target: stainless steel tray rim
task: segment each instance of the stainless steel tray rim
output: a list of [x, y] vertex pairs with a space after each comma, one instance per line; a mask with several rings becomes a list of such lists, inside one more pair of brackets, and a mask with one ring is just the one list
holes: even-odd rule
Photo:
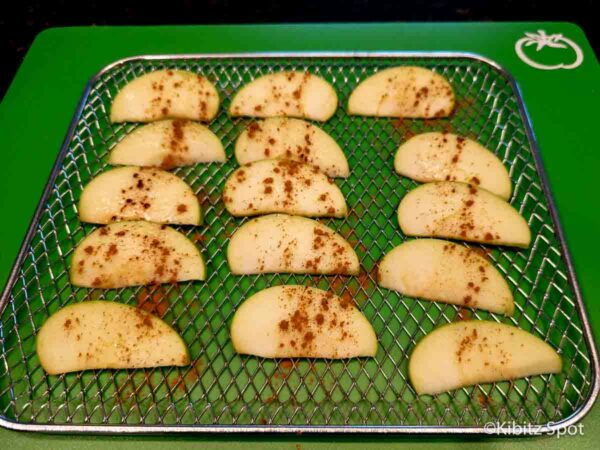
[[[466, 58], [482, 62], [494, 68], [506, 78], [515, 92], [518, 107], [524, 122], [524, 127], [553, 221], [576, 301], [580, 311], [584, 337], [590, 353], [592, 376], [592, 386], [586, 401], [574, 414], [550, 425], [538, 426], [539, 434], [551, 433], [574, 424], [581, 420], [591, 409], [600, 391], [600, 365], [593, 335], [564, 235], [533, 131], [531, 119], [523, 101], [522, 93], [515, 79], [504, 67], [487, 57], [471, 52], [417, 51], [383, 51], [311, 52], [295, 51], [289, 52], [196, 53], [188, 54], [158, 54], [134, 56], [120, 59], [106, 66], [90, 79], [84, 90], [35, 212], [0, 299], [0, 313], [5, 309], [22, 262], [37, 230], [36, 226], [54, 186], [87, 101], [94, 84], [107, 72], [123, 64], [138, 61], [203, 59], [254, 58], [386, 58]], [[360, 425], [329, 425], [323, 426], [301, 425], [159, 425], [84, 425], [38, 424], [18, 422], [0, 415], [0, 425], [7, 429], [44, 432], [94, 433], [102, 434], [119, 433], [143, 434], [148, 433], [222, 433], [367, 433], [448, 434], [470, 434], [491, 435], [482, 426], [458, 426], [452, 427], [432, 425], [421, 426], [403, 425], [380, 425], [376, 426]], [[512, 435], [509, 431], [498, 435]]]

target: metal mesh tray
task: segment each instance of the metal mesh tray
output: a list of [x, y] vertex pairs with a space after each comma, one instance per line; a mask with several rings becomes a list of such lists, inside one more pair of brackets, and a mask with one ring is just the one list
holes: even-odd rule
[[[591, 407], [598, 393], [598, 359], [581, 299], [523, 105], [513, 79], [494, 63], [474, 55], [431, 53], [380, 53], [372, 54], [245, 54], [136, 57], [116, 62], [95, 75], [85, 91], [0, 303], [0, 425], [15, 429], [61, 432], [229, 432], [246, 431], [445, 433], [483, 433], [485, 422], [502, 421], [541, 425], [541, 432], [578, 421]], [[160, 68], [182, 68], [203, 74], [216, 84], [223, 100], [220, 113], [210, 125], [226, 147], [228, 163], [179, 168], [175, 172], [189, 183], [202, 200], [206, 223], [200, 227], [178, 227], [201, 247], [208, 266], [208, 280], [149, 289], [90, 290], [71, 286], [68, 277], [69, 260], [75, 246], [95, 228], [77, 219], [77, 202], [84, 185], [107, 168], [106, 155], [111, 148], [138, 124], [109, 124], [110, 103], [117, 91], [136, 76]], [[359, 277], [296, 276], [288, 275], [232, 276], [226, 263], [225, 252], [229, 236], [245, 221], [228, 215], [219, 196], [225, 180], [234, 169], [233, 142], [252, 119], [230, 118], [226, 114], [232, 95], [245, 83], [263, 74], [284, 69], [309, 70], [332, 82], [342, 105], [323, 128], [335, 138], [348, 155], [351, 177], [337, 181], [349, 204], [349, 217], [323, 221], [346, 237], [356, 248], [363, 270]], [[511, 200], [531, 225], [533, 240], [528, 251], [494, 247], [488, 254], [508, 281], [516, 300], [516, 312], [511, 318], [406, 297], [378, 287], [374, 276], [378, 259], [405, 239], [395, 218], [399, 200], [417, 184], [393, 173], [393, 156], [399, 144], [412, 134], [432, 130], [447, 130], [476, 139], [495, 152], [509, 169], [514, 188]], [[377, 332], [380, 346], [376, 357], [343, 361], [307, 360], [270, 360], [236, 355], [229, 340], [228, 324], [237, 306], [248, 296], [269, 286], [287, 283], [305, 284], [352, 295]], [[145, 370], [94, 370], [58, 376], [46, 376], [35, 353], [35, 335], [48, 316], [63, 306], [91, 298], [149, 305], [180, 332], [190, 349], [193, 365]], [[559, 350], [565, 362], [563, 374], [467, 387], [432, 397], [416, 395], [407, 379], [407, 361], [415, 342], [440, 324], [462, 319], [466, 316], [512, 323], [544, 339]], [[347, 116], [346, 99], [359, 81], [380, 69], [397, 65], [416, 65], [430, 68], [450, 79], [459, 102], [452, 118], [435, 120], [397, 120]]]

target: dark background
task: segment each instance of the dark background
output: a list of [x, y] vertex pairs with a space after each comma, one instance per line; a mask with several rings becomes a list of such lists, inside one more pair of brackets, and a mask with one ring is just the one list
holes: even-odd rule
[[257, 0], [147, 0], [143, 2], [119, 1], [121, 2], [88, 0], [70, 1], [22, 2], [16, 1], [8, 7], [6, 3], [1, 6], [0, 19], [0, 98], [2, 98], [24, 56], [36, 35], [45, 28], [79, 25], [207, 24], [301, 22], [448, 21], [567, 21], [576, 23], [584, 29], [597, 55], [600, 47], [600, 34], [597, 11], [600, 1], [595, 0], [564, 0], [555, 3], [550, 0], [542, 1], [512, 0], [495, 1], [475, 0], [463, 1], [387, 0], [293, 0], [268, 2]]

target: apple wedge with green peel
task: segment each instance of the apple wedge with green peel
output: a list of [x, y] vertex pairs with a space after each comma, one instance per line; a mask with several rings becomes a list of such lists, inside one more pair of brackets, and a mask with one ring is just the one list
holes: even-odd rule
[[204, 280], [206, 276], [205, 265], [201, 254], [194, 244], [183, 234], [167, 226], [143, 221], [125, 221], [111, 224], [95, 230], [78, 245], [73, 254], [70, 270], [70, 279], [73, 286], [111, 289], [132, 286], [179, 282], [193, 280]]
[[483, 189], [465, 183], [444, 181], [424, 184], [412, 190], [401, 200], [398, 210], [398, 219], [401, 230], [407, 235], [412, 236], [448, 238], [490, 244], [512, 246], [526, 248], [530, 245], [531, 235], [528, 224], [515, 208], [499, 197]]
[[88, 301], [64, 307], [50, 316], [40, 329], [36, 337], [36, 349], [42, 368], [51, 375], [94, 369], [130, 369], [189, 365], [190, 361], [187, 347], [178, 333], [161, 319], [135, 307], [107, 301]]
[[349, 166], [343, 151], [332, 137], [320, 128], [306, 121], [290, 118], [269, 118], [251, 123], [238, 138], [235, 145], [235, 156], [240, 165], [266, 159], [286, 159], [310, 164], [317, 167], [324, 173], [331, 177], [349, 177]]
[[320, 358], [337, 359], [359, 357], [374, 357], [377, 351], [377, 337], [370, 323], [355, 305], [352, 300], [340, 298], [329, 292], [310, 287], [294, 285], [283, 285], [269, 288], [261, 291], [248, 298], [237, 310], [232, 320], [230, 333], [233, 345], [237, 353], [269, 358]]
[[231, 272], [237, 274], [284, 273], [358, 275], [360, 269], [358, 257], [353, 249], [345, 239], [331, 229], [314, 220], [302, 217], [279, 214], [272, 214], [248, 221], [231, 236], [227, 251], [227, 258]]
[[442, 76], [428, 69], [410, 66], [387, 68], [378, 72], [361, 82], [351, 94], [348, 103], [348, 113], [352, 115], [407, 118], [438, 118], [447, 117], [452, 113], [455, 103], [455, 97], [450, 83]]
[[347, 213], [347, 207], [343, 194], [337, 185], [316, 167], [311, 165], [294, 161], [275, 159], [269, 159], [246, 164], [235, 171], [226, 181], [223, 192], [223, 198], [226, 209], [234, 216], [248, 216], [271, 213], [283, 213], [313, 217], [345, 217]]
[[497, 195], [506, 200], [510, 198], [512, 188], [509, 174], [506, 168], [496, 155], [475, 141], [451, 133], [429, 132], [414, 136], [398, 147], [395, 159], [394, 166], [397, 173], [420, 182], [445, 181], [455, 181], [473, 184], [485, 189]]
[[229, 114], [234, 117], [240, 116], [259, 117], [277, 117], [282, 116], [304, 118], [317, 121], [327, 121], [336, 111], [338, 102], [337, 95], [332, 86], [325, 79], [308, 72], [286, 71], [264, 75], [254, 80], [241, 88], [234, 97], [229, 108]]
[[560, 373], [562, 368], [561, 357], [551, 346], [534, 335], [513, 326], [495, 322], [474, 320], [457, 322], [442, 326], [427, 334], [415, 347], [409, 359], [409, 378], [417, 394], [435, 394], [471, 385], [509, 380], [542, 374]]
[[419, 239], [406, 242], [393, 249], [381, 260], [378, 270], [378, 284], [382, 287], [398, 291], [407, 296], [485, 310], [511, 316], [514, 310], [514, 299], [507, 282], [488, 260], [475, 250], [447, 241], [435, 239]]
[[150, 222], [189, 225], [199, 225], [202, 221], [201, 209], [197, 198], [190, 186], [174, 174], [157, 168], [145, 167], [128, 166], [111, 169], [100, 174], [85, 186], [81, 195], [79, 203], [79, 217], [82, 222], [102, 224], [126, 220], [146, 220]]
[[216, 135], [206, 127], [200, 124], [187, 120], [162, 120], [139, 127], [123, 138], [111, 151], [108, 158], [108, 164], [158, 167], [166, 169], [203, 163], [216, 162], [225, 162], [226, 156], [222, 143]]
[[113, 100], [110, 113], [111, 122], [149, 122], [164, 119], [185, 119], [203, 121], [211, 121], [217, 114], [220, 102], [218, 93], [214, 85], [206, 77], [188, 71], [167, 69], [151, 72], [140, 76], [132, 80], [121, 89]]

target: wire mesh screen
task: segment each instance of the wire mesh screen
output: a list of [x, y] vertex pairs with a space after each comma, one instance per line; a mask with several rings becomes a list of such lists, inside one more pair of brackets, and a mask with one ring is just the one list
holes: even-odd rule
[[[594, 363], [549, 207], [511, 83], [502, 72], [487, 63], [471, 57], [406, 56], [398, 57], [287, 56], [135, 59], [113, 66], [95, 79], [57, 169], [56, 177], [5, 296], [0, 325], [0, 416], [11, 422], [48, 425], [57, 432], [69, 426], [136, 425], [152, 430], [202, 430], [212, 426], [238, 427], [250, 430], [268, 426], [283, 430], [307, 426], [306, 431], [363, 426], [399, 431], [417, 427], [480, 427], [490, 420], [537, 424], [561, 421], [579, 411], [592, 395]], [[110, 101], [127, 82], [144, 73], [163, 68], [181, 68], [205, 75], [217, 85], [222, 101], [220, 113], [209, 126], [222, 140], [228, 156], [228, 163], [198, 165], [174, 170], [194, 188], [202, 204], [206, 222], [200, 227], [176, 227], [197, 243], [207, 263], [208, 277], [205, 282], [186, 282], [172, 285], [106, 290], [80, 289], [69, 283], [68, 270], [73, 249], [95, 227], [78, 222], [77, 203], [84, 185], [107, 168], [106, 157], [111, 148], [139, 124], [110, 124], [109, 119]], [[347, 155], [351, 171], [349, 178], [335, 180], [345, 195], [350, 212], [347, 218], [322, 221], [348, 239], [358, 253], [363, 272], [357, 277], [289, 275], [234, 276], [229, 271], [225, 255], [229, 237], [245, 220], [229, 216], [220, 197], [224, 182], [237, 166], [233, 153], [234, 140], [252, 119], [228, 117], [226, 112], [233, 94], [244, 84], [261, 75], [285, 69], [308, 70], [330, 81], [339, 95], [340, 109], [322, 128], [336, 139]], [[475, 139], [495, 152], [509, 169], [514, 189], [511, 201], [529, 222], [533, 237], [530, 249], [486, 248], [486, 254], [507, 279], [515, 297], [516, 309], [513, 318], [410, 298], [376, 286], [376, 265], [383, 255], [405, 240], [395, 217], [400, 198], [417, 184], [393, 171], [393, 158], [398, 145], [416, 133], [443, 129]], [[236, 355], [229, 338], [229, 324], [236, 307], [249, 296], [266, 287], [290, 283], [314, 286], [354, 298], [376, 331], [380, 343], [376, 357], [337, 361], [317, 360], [270, 360]], [[180, 333], [190, 349], [192, 365], [182, 368], [169, 367], [145, 370], [93, 370], [57, 376], [46, 376], [35, 353], [35, 335], [48, 316], [61, 307], [90, 299], [100, 299], [140, 306], [160, 316]], [[439, 325], [468, 318], [490, 319], [514, 324], [549, 342], [564, 357], [564, 373], [465, 388], [435, 396], [416, 396], [407, 378], [408, 357], [416, 342]], [[348, 116], [344, 106], [353, 88], [370, 74], [393, 65], [416, 65], [430, 68], [448, 78], [457, 94], [457, 109], [450, 119], [400, 120]]]

